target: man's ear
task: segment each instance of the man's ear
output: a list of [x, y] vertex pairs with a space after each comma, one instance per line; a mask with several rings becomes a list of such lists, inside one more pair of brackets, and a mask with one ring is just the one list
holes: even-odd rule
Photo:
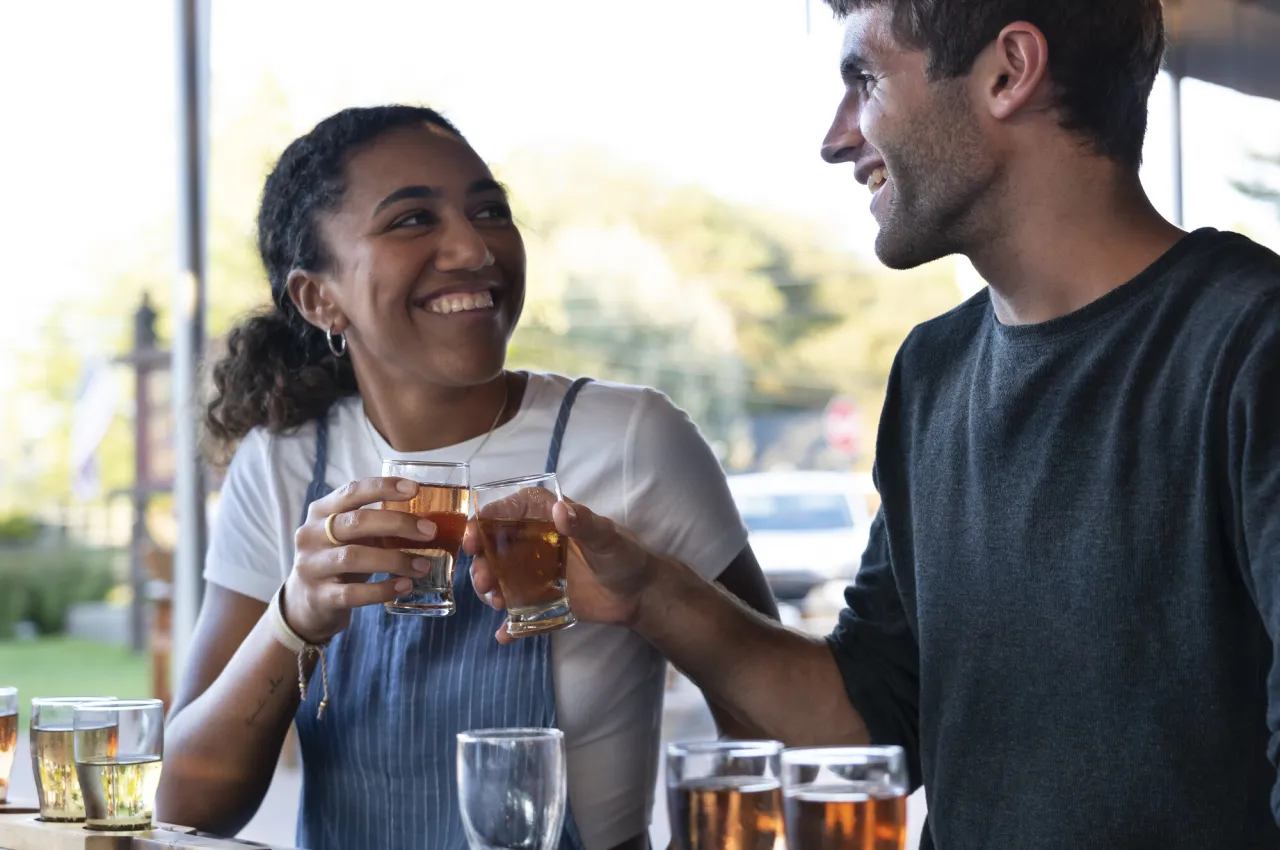
[[287, 294], [305, 320], [322, 331], [331, 331], [335, 334], [344, 332], [349, 324], [347, 318], [327, 294], [321, 280], [310, 272], [295, 268], [289, 275], [286, 281]]
[[1049, 52], [1045, 37], [1038, 27], [1026, 22], [1014, 22], [1005, 27], [991, 44], [980, 55], [974, 65], [976, 93], [992, 117], [998, 120], [1006, 120], [1029, 108], [1035, 109], [1048, 102], [1052, 94], [1048, 72]]

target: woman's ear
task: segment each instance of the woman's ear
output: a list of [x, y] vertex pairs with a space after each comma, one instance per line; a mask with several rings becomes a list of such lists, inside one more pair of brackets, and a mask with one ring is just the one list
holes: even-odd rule
[[326, 293], [326, 288], [318, 277], [307, 271], [299, 269], [293, 269], [286, 280], [286, 289], [288, 296], [306, 321], [323, 331], [331, 331], [335, 334], [343, 333], [349, 324], [348, 319]]

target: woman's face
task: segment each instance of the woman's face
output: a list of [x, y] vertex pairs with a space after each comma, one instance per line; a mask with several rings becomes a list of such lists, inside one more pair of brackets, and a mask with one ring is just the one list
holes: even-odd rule
[[503, 368], [508, 341], [523, 309], [526, 255], [505, 194], [479, 156], [466, 144], [441, 129], [425, 126], [391, 130], [352, 155], [345, 170], [346, 189], [340, 208], [319, 221], [320, 233], [332, 261], [328, 272], [318, 276], [321, 291], [346, 321], [345, 329], [352, 356], [360, 371], [369, 369], [392, 380], [452, 387], [473, 386], [493, 379]]

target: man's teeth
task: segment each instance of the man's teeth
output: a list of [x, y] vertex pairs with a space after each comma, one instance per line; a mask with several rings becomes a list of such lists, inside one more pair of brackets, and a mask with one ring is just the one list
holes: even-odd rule
[[437, 297], [428, 304], [428, 310], [433, 313], [444, 314], [474, 310], [492, 308], [494, 304], [492, 293], [488, 290], [477, 293], [469, 293], [449, 294]]
[[874, 193], [880, 189], [887, 180], [887, 170], [883, 167], [879, 167], [874, 170], [869, 177], [868, 184], [870, 191]]

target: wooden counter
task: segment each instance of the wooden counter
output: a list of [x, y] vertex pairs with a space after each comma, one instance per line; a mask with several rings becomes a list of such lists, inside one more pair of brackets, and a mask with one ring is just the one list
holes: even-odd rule
[[95, 832], [85, 829], [83, 824], [44, 823], [38, 819], [37, 813], [15, 813], [10, 806], [7, 812], [0, 812], [0, 850], [164, 850], [168, 848], [204, 848], [208, 850], [293, 850], [283, 847], [236, 839], [228, 839], [202, 834], [188, 828], [161, 824], [150, 830], [128, 833]]

